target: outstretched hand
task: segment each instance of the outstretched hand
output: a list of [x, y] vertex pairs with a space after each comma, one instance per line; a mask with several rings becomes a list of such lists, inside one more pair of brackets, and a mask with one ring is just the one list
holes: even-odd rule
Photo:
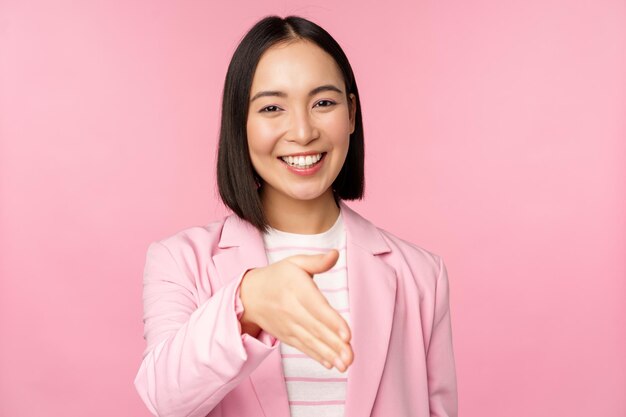
[[343, 373], [353, 361], [353, 353], [350, 345], [351, 333], [348, 324], [338, 312], [332, 308], [313, 280], [313, 275], [324, 272], [332, 268], [338, 260], [339, 252], [333, 249], [324, 254], [314, 255], [297, 255], [289, 257], [265, 267], [253, 269], [247, 272], [242, 281], [240, 295], [245, 310], [240, 320], [243, 332], [255, 333], [253, 329], [257, 326], [271, 334], [279, 340], [290, 345], [308, 355], [329, 369], [334, 366]]

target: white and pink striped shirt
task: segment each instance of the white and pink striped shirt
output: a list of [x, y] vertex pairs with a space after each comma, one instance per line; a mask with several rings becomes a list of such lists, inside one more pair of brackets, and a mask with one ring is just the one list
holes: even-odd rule
[[[292, 346], [281, 342], [280, 348], [291, 413], [291, 417], [343, 417], [348, 371], [341, 373], [336, 368], [328, 369]], [[325, 232], [318, 234], [297, 234], [284, 232], [271, 228], [263, 236], [269, 265], [292, 255], [303, 254], [320, 254], [336, 248], [339, 252], [338, 262], [329, 270], [313, 276], [314, 281], [331, 306], [350, 324], [347, 280], [346, 255], [346, 233], [341, 212], [334, 225]]]

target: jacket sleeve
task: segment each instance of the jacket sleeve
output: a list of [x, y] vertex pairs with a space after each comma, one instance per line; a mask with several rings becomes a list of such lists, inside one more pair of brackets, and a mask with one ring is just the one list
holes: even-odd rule
[[434, 321], [427, 353], [427, 365], [430, 413], [431, 417], [457, 417], [458, 413], [457, 385], [451, 325], [451, 319], [449, 303], [449, 286], [446, 267], [441, 258], [439, 258], [439, 272], [436, 285], [434, 310]]
[[147, 252], [143, 280], [144, 337], [147, 344], [134, 384], [140, 396], [152, 414], [162, 417], [204, 417], [235, 387], [257, 367], [278, 345], [275, 338], [263, 331], [256, 338], [242, 333], [238, 317], [243, 311], [238, 295], [239, 286], [246, 271], [242, 271], [238, 277], [212, 294], [210, 298], [197, 306], [197, 289], [194, 283], [179, 267], [168, 248], [161, 241], [150, 244]]

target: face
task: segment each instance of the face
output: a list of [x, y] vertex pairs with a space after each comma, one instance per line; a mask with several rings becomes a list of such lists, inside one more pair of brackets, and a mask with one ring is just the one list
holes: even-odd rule
[[[263, 199], [284, 198], [299, 200], [310, 200], [325, 196], [332, 196], [332, 184], [342, 167], [348, 151], [350, 134], [354, 131], [356, 102], [355, 95], [346, 96], [344, 79], [338, 66], [332, 57], [314, 43], [300, 40], [273, 46], [264, 53], [259, 61], [252, 82], [247, 123], [248, 145], [253, 166], [263, 181]], [[348, 100], [352, 103], [349, 109]]]

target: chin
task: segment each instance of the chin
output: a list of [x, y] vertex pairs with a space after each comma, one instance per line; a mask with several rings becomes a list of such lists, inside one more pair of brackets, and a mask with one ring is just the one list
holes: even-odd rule
[[307, 201], [316, 199], [322, 196], [326, 192], [323, 190], [307, 191], [301, 190], [303, 191], [300, 191], [288, 193], [288, 196], [293, 199], [298, 200], [305, 200]]
[[318, 194], [298, 194], [290, 195], [291, 198], [295, 200], [306, 201], [314, 200], [322, 195], [323, 194], [316, 193]]

